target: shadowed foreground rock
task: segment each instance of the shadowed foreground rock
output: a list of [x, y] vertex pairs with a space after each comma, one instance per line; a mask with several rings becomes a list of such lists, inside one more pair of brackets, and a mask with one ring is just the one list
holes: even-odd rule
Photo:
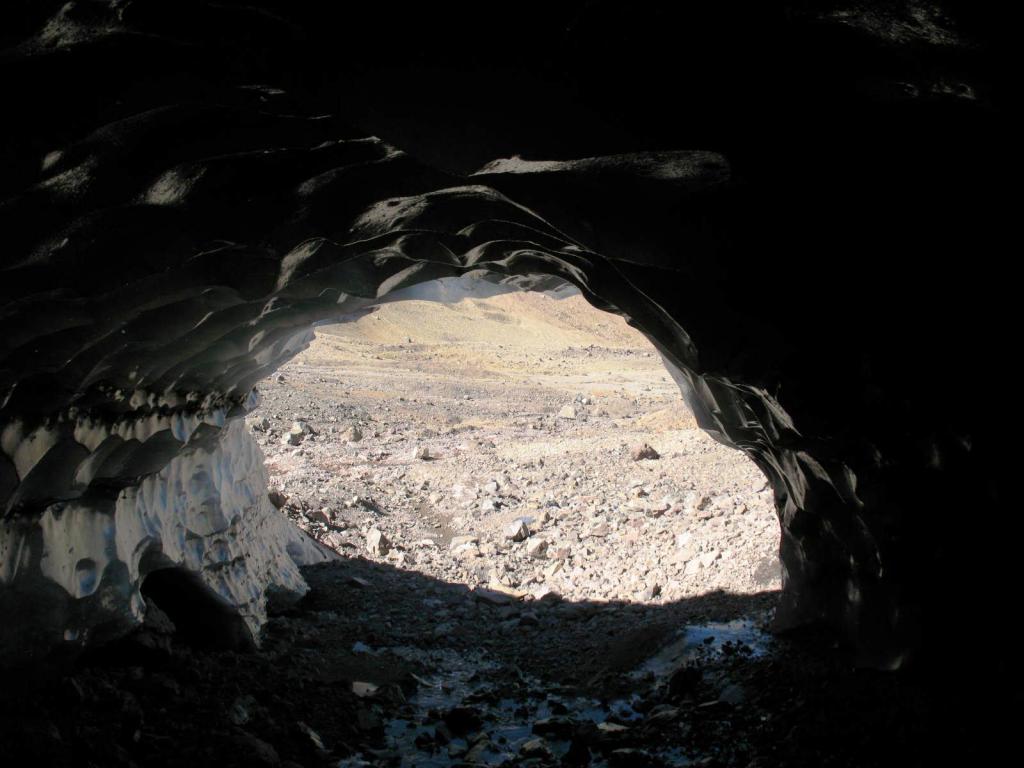
[[943, 649], [947, 603], [995, 613], [1021, 524], [1009, 516], [1013, 426], [1003, 414], [1012, 397], [1001, 385], [1014, 287], [1001, 261], [1010, 205], [991, 178], [1008, 154], [1003, 24], [965, 4], [761, 4], [754, 13], [725, 4], [679, 11], [654, 3], [509, 3], [472, 11], [364, 9], [333, 19], [310, 3], [125, 2], [15, 3], [4, 8], [2, 72], [6, 109], [0, 225], [4, 234], [0, 353], [0, 582], [3, 659], [102, 642], [143, 618], [142, 581], [154, 569], [185, 568], [257, 630], [269, 587], [299, 595], [305, 587], [296, 566], [323, 556], [273, 513], [257, 448], [239, 428], [253, 386], [307, 343], [311, 324], [374, 303], [396, 289], [438, 277], [480, 271], [527, 289], [567, 280], [598, 307], [625, 315], [657, 345], [704, 429], [747, 452], [772, 481], [781, 522], [784, 589], [780, 625], [824, 620], [858, 648], [865, 663], [891, 667]]

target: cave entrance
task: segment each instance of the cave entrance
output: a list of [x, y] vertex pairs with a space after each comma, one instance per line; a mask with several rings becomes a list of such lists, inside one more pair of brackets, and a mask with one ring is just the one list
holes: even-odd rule
[[[377, 741], [402, 766], [433, 764], [589, 764], [590, 750], [612, 752], [656, 704], [669, 713], [707, 701], [741, 703], [746, 693], [723, 672], [727, 652], [756, 658], [771, 645], [761, 628], [778, 599], [780, 530], [767, 480], [745, 454], [714, 441], [695, 421], [654, 345], [619, 316], [593, 308], [576, 288], [557, 284], [520, 292], [472, 275], [419, 284], [318, 330], [309, 347], [260, 386], [262, 403], [247, 419], [266, 456], [272, 499], [296, 525], [342, 557], [303, 570], [311, 590], [293, 613], [274, 614], [266, 627], [266, 645], [292, 655], [299, 636], [314, 668], [328, 680], [344, 680]], [[671, 737], [660, 746], [658, 764], [689, 764]], [[608, 764], [649, 764], [627, 750], [614, 758]], [[344, 766], [365, 765], [370, 752], [356, 747]], [[359, 738], [318, 730], [328, 742]], [[318, 727], [337, 729], [335, 717]]]
[[298, 526], [339, 554], [366, 557], [449, 581], [535, 599], [552, 592], [571, 600], [666, 603], [710, 592], [748, 594], [779, 589], [779, 527], [768, 482], [747, 455], [716, 442], [698, 427], [654, 346], [620, 317], [594, 308], [568, 283], [545, 291], [520, 291], [471, 275], [424, 283], [389, 295], [387, 301], [318, 328], [310, 347], [260, 386], [263, 404], [248, 420], [266, 454], [273, 499]]

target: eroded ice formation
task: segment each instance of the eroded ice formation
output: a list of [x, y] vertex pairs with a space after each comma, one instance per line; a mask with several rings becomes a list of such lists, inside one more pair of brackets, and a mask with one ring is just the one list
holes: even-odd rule
[[[238, 415], [229, 418], [224, 408], [210, 411], [121, 420], [108, 425], [82, 416], [25, 432], [15, 423], [4, 430], [2, 447], [21, 481], [8, 507], [20, 511], [33, 504], [33, 513], [8, 516], [0, 525], [0, 579], [5, 619], [30, 632], [41, 650], [52, 647], [57, 639], [79, 644], [114, 636], [141, 620], [146, 606], [139, 589], [147, 575], [158, 568], [183, 568], [198, 574], [209, 591], [237, 610], [255, 635], [265, 618], [266, 591], [273, 587], [299, 596], [307, 589], [297, 566], [323, 560], [325, 555], [270, 505], [263, 455]], [[4, 641], [25, 639], [5, 632]], [[46, 600], [44, 616], [38, 602]]]

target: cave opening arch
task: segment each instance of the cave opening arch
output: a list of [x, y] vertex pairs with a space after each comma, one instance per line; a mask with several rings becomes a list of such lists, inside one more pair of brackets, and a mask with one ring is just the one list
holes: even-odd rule
[[[388, 294], [380, 303], [318, 328], [311, 346], [259, 386], [260, 404], [246, 420], [267, 457], [273, 496], [298, 526], [341, 554], [365, 553], [370, 530], [386, 535], [384, 552], [370, 546], [370, 554], [444, 578], [452, 566], [455, 579], [485, 587], [499, 575], [514, 589], [558, 592], [567, 599], [671, 601], [718, 589], [750, 594], [778, 587], [779, 528], [768, 482], [747, 458], [718, 444], [697, 427], [658, 351], [619, 317], [594, 309], [568, 284], [532, 281], [525, 292], [500, 283], [500, 277], [470, 274], [465, 279], [445, 278]], [[526, 521], [522, 538], [506, 536], [518, 521]]]
[[[271, 533], [281, 523], [258, 511], [267, 488], [259, 450], [247, 444], [236, 423], [249, 407], [253, 386], [306, 345], [314, 323], [373, 304], [395, 291], [440, 277], [483, 273], [521, 289], [571, 283], [596, 307], [624, 315], [651, 340], [678, 384], [699, 425], [718, 439], [745, 451], [772, 482], [781, 513], [784, 595], [779, 624], [828, 617], [828, 608], [816, 592], [813, 568], [836, 560], [834, 546], [847, 547], [846, 540], [818, 539], [819, 553], [791, 534], [791, 525], [801, 523], [796, 493], [807, 494], [807, 467], [835, 492], [836, 477], [781, 445], [796, 432], [784, 411], [765, 390], [697, 372], [698, 354], [680, 325], [604, 257], [585, 248], [533, 214], [487, 188], [469, 187], [409, 198], [387, 199], [364, 210], [354, 227], [362, 236], [343, 245], [324, 238], [307, 240], [290, 250], [264, 279], [264, 290], [210, 288], [180, 301], [162, 289], [163, 307], [143, 307], [118, 329], [131, 338], [148, 335], [148, 344], [128, 356], [119, 348], [98, 383], [86, 375], [78, 390], [100, 392], [121, 411], [115, 417], [71, 405], [56, 424], [21, 425], [20, 441], [53, 441], [43, 460], [60, 450], [85, 452], [71, 468], [42, 460], [27, 468], [8, 501], [8, 510], [41, 509], [43, 536], [77, 537], [75, 525], [62, 532], [49, 503], [56, 479], [61, 493], [82, 508], [77, 517], [91, 519], [95, 509], [81, 502], [85, 490], [103, 487], [116, 496], [98, 516], [118, 540], [117, 551], [98, 558], [99, 568], [128, 560], [124, 617], [139, 617], [137, 531], [163, 544], [171, 561], [201, 574], [214, 592], [238, 607], [254, 632], [262, 621], [265, 589], [280, 586], [301, 592], [303, 581], [295, 566], [319, 556], [292, 534]], [[223, 246], [199, 255], [216, 263], [236, 255], [237, 246]], [[196, 325], [167, 324], [169, 313], [202, 315]], [[41, 569], [49, 578], [64, 579], [59, 563]], [[27, 540], [8, 530], [9, 549]], [[112, 371], [122, 374], [121, 382], [110, 381]]]
[[[69, 635], [87, 643], [90, 614], [72, 609], [82, 598], [72, 555], [128, 577], [89, 582], [108, 591], [115, 621], [138, 622], [139, 541], [156, 536], [172, 561], [209, 575], [211, 589], [240, 608], [255, 632], [263, 618], [266, 586], [303, 589], [297, 565], [317, 556], [258, 509], [266, 492], [259, 457], [235, 427], [255, 385], [306, 344], [312, 324], [368, 305], [398, 289], [435, 278], [486, 270], [519, 285], [555, 278], [575, 285], [592, 305], [625, 315], [666, 360], [701, 428], [747, 453], [772, 483], [780, 518], [784, 589], [779, 626], [824, 620], [843, 634], [872, 666], [900, 666], [920, 640], [919, 604], [935, 590], [913, 563], [929, 546], [891, 533], [913, 519], [892, 505], [891, 482], [864, 483], [886, 471], [861, 438], [832, 437], [836, 416], [817, 399], [794, 422], [792, 386], [813, 376], [817, 360], [776, 325], [762, 324], [758, 309], [737, 311], [728, 280], [708, 283], [709, 269], [679, 251], [679, 231], [685, 231], [687, 247], [717, 265], [725, 245], [719, 234], [747, 214], [723, 156], [707, 151], [652, 152], [553, 162], [499, 160], [462, 179], [437, 171], [376, 138], [354, 136], [331, 119], [180, 105], [116, 122], [52, 158], [43, 171], [49, 180], [11, 208], [78, 192], [80, 158], [128, 145], [143, 153], [173, 125], [206, 136], [212, 125], [244, 127], [262, 151], [207, 158], [203, 143], [182, 145], [183, 156], [126, 180], [111, 179], [93, 205], [55, 235], [51, 218], [29, 219], [24, 238], [33, 244], [33, 258], [12, 268], [0, 290], [11, 332], [3, 338], [0, 483], [6, 512], [0, 544], [5, 604], [13, 615], [41, 616], [29, 607], [44, 582], [66, 592], [42, 618], [43, 648]], [[855, 388], [857, 381], [835, 375], [829, 386]], [[692, 329], [713, 342], [697, 349]], [[13, 635], [2, 640], [16, 650], [23, 642]]]

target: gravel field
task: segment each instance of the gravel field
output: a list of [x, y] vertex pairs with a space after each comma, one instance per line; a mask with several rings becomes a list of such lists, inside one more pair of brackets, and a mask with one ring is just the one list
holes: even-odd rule
[[620, 318], [593, 309], [578, 294], [560, 298], [535, 293], [513, 293], [443, 304], [417, 300], [386, 304], [348, 323], [321, 328], [311, 347], [260, 388], [264, 402], [248, 421], [265, 452], [275, 499], [299, 526], [340, 554], [356, 553], [449, 582], [513, 592], [532, 599], [553, 591], [566, 599], [668, 602], [709, 592], [754, 593], [779, 588], [778, 529], [770, 491], [761, 472], [740, 452], [717, 443], [697, 428], [659, 357], [646, 340]]

